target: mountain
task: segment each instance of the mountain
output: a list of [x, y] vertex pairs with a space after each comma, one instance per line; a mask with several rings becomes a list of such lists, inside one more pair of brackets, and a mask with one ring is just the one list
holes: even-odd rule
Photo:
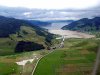
[[70, 24], [63, 27], [61, 28], [65, 30], [67, 29], [68, 30], [78, 31], [91, 33], [98, 34], [100, 30], [100, 17], [96, 17], [92, 19], [84, 18], [77, 21], [75, 21], [71, 23]]
[[21, 20], [13, 18], [3, 17], [5, 16], [0, 16], [0, 55], [11, 54], [17, 52], [32, 51], [30, 50], [34, 51], [32, 50], [38, 50], [46, 48], [50, 45], [51, 45], [52, 39], [53, 39], [53, 35], [49, 33], [44, 29], [32, 24], [32, 23], [29, 22], [25, 20]]
[[35, 20], [28, 20], [28, 22], [32, 23], [34, 25], [42, 27], [43, 26], [47, 26], [52, 24], [50, 22], [46, 22]]
[[69, 23], [75, 21], [73, 20], [48, 20], [47, 22], [51, 23], [55, 23], [64, 22], [68, 22]]

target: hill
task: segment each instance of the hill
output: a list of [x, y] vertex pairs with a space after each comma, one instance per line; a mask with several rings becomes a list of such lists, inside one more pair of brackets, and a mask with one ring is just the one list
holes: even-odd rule
[[[71, 23], [70, 24], [63, 27], [61, 28], [65, 30], [67, 30], [65, 29], [77, 31], [86, 32], [94, 34], [98, 34], [100, 30], [100, 17], [96, 17], [92, 19], [84, 18], [77, 21], [75, 21]], [[99, 35], [98, 36], [99, 38]]]
[[51, 23], [49, 22], [40, 21], [36, 20], [29, 20], [27, 21], [33, 24], [33, 25], [42, 27], [43, 26], [51, 25]]
[[12, 18], [8, 18], [6, 17], [0, 16], [0, 55], [11, 54], [17, 52], [29, 51], [38, 50], [46, 48], [50, 45], [51, 45], [52, 39], [53, 39], [53, 35], [47, 32], [46, 30], [34, 25], [31, 23], [27, 21], [23, 20], [16, 19]]

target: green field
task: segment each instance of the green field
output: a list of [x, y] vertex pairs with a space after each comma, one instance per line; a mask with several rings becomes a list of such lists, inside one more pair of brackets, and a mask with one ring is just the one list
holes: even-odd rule
[[18, 68], [17, 64], [13, 63], [6, 63], [8, 62], [4, 63], [5, 62], [1, 63], [0, 61], [0, 75], [8, 75], [17, 73], [18, 69]]
[[[42, 51], [38, 51], [26, 52], [18, 54], [12, 55], [0, 56], [0, 75], [30, 75], [35, 65], [38, 60], [38, 59], [34, 59], [34, 58], [34, 53], [36, 57], [39, 58], [44, 55], [48, 53], [49, 52], [51, 51], [44, 50], [40, 50]], [[23, 69], [23, 66], [17, 65], [16, 62], [24, 60], [28, 59], [33, 59], [35, 60], [31, 63], [29, 62], [28, 61], [25, 65]]]
[[[94, 52], [83, 51], [75, 50], [66, 50], [68, 51], [64, 50], [56, 50], [56, 51], [50, 54], [44, 58], [40, 61], [37, 67], [34, 75], [66, 75], [68, 71], [68, 75], [86, 75], [88, 72], [92, 72], [93, 63], [96, 55]], [[87, 73], [85, 73], [86, 71]], [[82, 53], [83, 52], [85, 53]]]
[[98, 41], [100, 40], [94, 39], [67, 39], [67, 41], [65, 41], [65, 48], [56, 50], [52, 53], [41, 59], [35, 71], [34, 75], [91, 75], [91, 74], [93, 67], [96, 56], [97, 46], [98, 48]]
[[[92, 70], [94, 63], [95, 57], [96, 59], [96, 54], [99, 43], [99, 39], [67, 39], [65, 40], [65, 44], [64, 48], [57, 49], [52, 53], [48, 55], [42, 59], [40, 61], [35, 71], [34, 75], [91, 75]], [[38, 60], [37, 59], [32, 62], [33, 63], [28, 62], [24, 67], [24, 70], [23, 67], [16, 64], [15, 62], [23, 60], [30, 59], [34, 58], [34, 53], [39, 58], [43, 56], [49, 52], [51, 51], [49, 50], [41, 50], [39, 51], [26, 52], [10, 55], [0, 56], [0, 75], [29, 75], [31, 74], [34, 67]], [[6, 43], [6, 40], [10, 41], [8, 40], [10, 39], [1, 39], [1, 43], [3, 42], [4, 44], [0, 44], [1, 48], [7, 51], [7, 50], [10, 51], [9, 49], [12, 49], [14, 45], [12, 44], [9, 45], [12, 45], [7, 47], [8, 43], [9, 43], [8, 41], [7, 44]], [[59, 40], [58, 43], [60, 42]], [[4, 45], [5, 43], [6, 45]]]

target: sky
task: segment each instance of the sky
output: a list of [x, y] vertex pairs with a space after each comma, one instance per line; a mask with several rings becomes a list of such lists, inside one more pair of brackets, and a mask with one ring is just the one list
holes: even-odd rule
[[100, 0], [0, 0], [0, 6], [16, 7], [22, 7], [31, 8], [46, 9], [85, 9], [97, 6], [100, 4]]
[[[20, 19], [28, 19], [43, 20], [77, 20], [83, 18], [89, 18], [100, 17], [100, 0], [0, 0], [0, 15], [10, 17], [12, 17]], [[30, 8], [31, 9], [26, 9], [26, 8]], [[45, 10], [46, 9], [48, 10]]]

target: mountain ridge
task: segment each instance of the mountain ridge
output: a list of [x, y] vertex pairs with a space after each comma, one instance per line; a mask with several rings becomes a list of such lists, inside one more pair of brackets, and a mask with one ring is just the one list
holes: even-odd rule
[[73, 22], [68, 25], [66, 25], [63, 27], [61, 28], [65, 30], [70, 30], [83, 32], [92, 33], [97, 35], [99, 33], [100, 29], [100, 17], [96, 17], [92, 19], [84, 18], [81, 19]]

